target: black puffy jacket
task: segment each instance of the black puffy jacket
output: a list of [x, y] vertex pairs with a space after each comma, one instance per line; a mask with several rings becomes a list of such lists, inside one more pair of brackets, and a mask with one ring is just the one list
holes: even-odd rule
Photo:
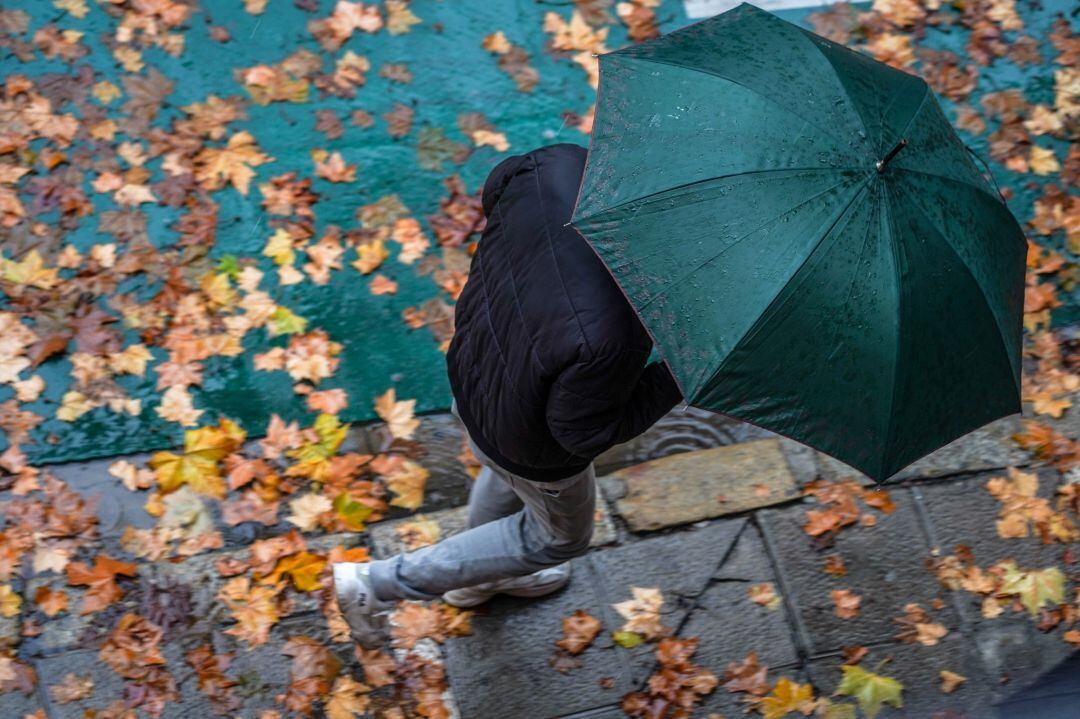
[[483, 189], [482, 202], [487, 222], [472, 263], [469, 278], [455, 308], [455, 333], [447, 355], [449, 379], [460, 417], [477, 446], [502, 468], [531, 480], [554, 481], [582, 471], [600, 453], [641, 433], [682, 400], [677, 386], [663, 363], [646, 364], [652, 347], [650, 337], [607, 269], [584, 239], [568, 223], [583, 173], [587, 150], [574, 144], [555, 144], [505, 159], [490, 172]]

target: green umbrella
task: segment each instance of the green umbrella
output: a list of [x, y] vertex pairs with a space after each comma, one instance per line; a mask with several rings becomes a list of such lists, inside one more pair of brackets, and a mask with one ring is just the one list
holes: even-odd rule
[[730, 415], [808, 444], [880, 480], [977, 426], [1020, 410], [1020, 362], [1026, 241], [1015, 219], [978, 170], [925, 82], [745, 4], [657, 39], [600, 56], [600, 88], [587, 165], [571, 222], [597, 251], [639, 314], [690, 404]]

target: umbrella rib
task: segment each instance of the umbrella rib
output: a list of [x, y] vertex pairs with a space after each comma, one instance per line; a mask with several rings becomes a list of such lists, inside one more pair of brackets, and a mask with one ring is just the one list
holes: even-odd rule
[[885, 199], [881, 206], [887, 215], [884, 229], [888, 232], [889, 245], [893, 260], [894, 279], [897, 295], [896, 339], [894, 344], [893, 369], [886, 429], [883, 439], [883, 457], [879, 472], [883, 474], [889, 464], [886, 460], [891, 450], [890, 443], [893, 430], [894, 409], [896, 400], [900, 362], [902, 331], [903, 304], [904, 296], [900, 270], [899, 255], [899, 248], [896, 241], [889, 188], [885, 183], [880, 183]]
[[707, 264], [717, 259], [731, 249], [763, 228], [774, 222], [780, 217], [809, 203], [826, 194], [832, 190], [844, 184], [843, 180], [802, 201], [791, 207], [784, 213], [765, 222], [746, 233], [718, 252], [701, 262], [688, 272], [682, 275], [678, 280], [670, 282], [654, 296], [641, 305], [637, 310], [639, 314], [647, 307], [664, 295], [674, 286], [683, 282]]
[[971, 183], [947, 176], [909, 168], [901, 167], [895, 168], [900, 171], [932, 177], [950, 183], [964, 186], [979, 191], [995, 201], [999, 205], [1003, 206], [1002, 200], [988, 189]]
[[699, 384], [698, 388], [710, 385], [722, 371], [735, 350], [741, 345], [754, 337], [767, 323], [766, 319], [777, 300], [794, 277], [798, 275], [824, 242], [831, 234], [866, 188], [872, 178], [868, 177], [862, 181], [862, 186], [859, 186], [828, 228], [816, 241], [814, 245], [795, 269], [789, 276], [788, 281], [782, 284], [779, 290], [746, 333], [735, 345], [725, 358], [703, 384]]
[[636, 198], [630, 199], [599, 210], [583, 217], [570, 221], [575, 227], [587, 221], [591, 221], [604, 214], [632, 204], [649, 201], [671, 192], [691, 188], [705, 183], [756, 174], [761, 174], [777, 172], [824, 172], [863, 171], [867, 168], [857, 167], [809, 167], [805, 168], [765, 168], [703, 178], [671, 187]]
[[783, 105], [754, 88], [713, 71], [698, 67], [687, 66], [679, 63], [635, 55], [629, 55], [627, 59], [675, 67], [716, 77], [743, 88], [769, 102], [792, 116], [813, 127], [838, 142], [843, 142], [843, 138], [838, 137], [831, 131], [816, 124], [798, 114], [794, 110]]
[[[1005, 339], [1000, 320], [995, 312], [983, 286], [978, 280], [967, 263], [955, 248], [949, 238], [925, 212], [915, 196], [908, 197], [909, 205], [915, 209], [938, 235], [953, 254], [978, 289], [986, 310], [994, 321], [994, 325], [997, 330], [997, 335], [1002, 344], [1002, 348], [1006, 353], [1007, 359], [1011, 368], [1015, 367], [1014, 359], [1008, 353], [1008, 345]], [[1022, 392], [1017, 380], [1017, 372], [1013, 371], [1011, 379], [1018, 393]]]
[[[837, 68], [825, 53], [819, 45], [810, 38], [811, 33], [803, 28], [796, 26], [801, 31], [803, 39], [815, 49], [829, 67], [835, 79], [839, 84], [842, 92], [850, 101], [854, 102], [846, 87], [841, 79]], [[858, 117], [859, 121], [862, 126], [864, 135], [869, 141], [870, 135], [870, 130], [867, 126], [865, 120], [859, 112], [855, 111], [854, 114]], [[860, 53], [838, 43], [834, 45], [844, 51], [859, 55]]]
[[[905, 137], [908, 131], [915, 120], [922, 112], [926, 104], [928, 98], [932, 97], [931, 87], [927, 84], [925, 88], [924, 94], [920, 101], [919, 105], [900, 131], [897, 133], [896, 137]], [[891, 103], [886, 109], [891, 106], [892, 102]], [[884, 120], [884, 114], [881, 119]], [[885, 137], [883, 133], [882, 139]], [[881, 148], [884, 149], [882, 144]]]

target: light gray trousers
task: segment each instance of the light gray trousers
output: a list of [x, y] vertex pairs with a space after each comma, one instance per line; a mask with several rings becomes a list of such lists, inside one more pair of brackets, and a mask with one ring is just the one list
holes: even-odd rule
[[483, 466], [469, 491], [468, 530], [417, 550], [370, 563], [370, 573], [375, 595], [380, 599], [434, 599], [449, 590], [530, 573], [565, 562], [587, 551], [593, 532], [596, 497], [595, 471], [592, 464], [582, 472], [559, 481], [540, 483], [517, 476], [498, 466], [467, 437], [470, 448]]

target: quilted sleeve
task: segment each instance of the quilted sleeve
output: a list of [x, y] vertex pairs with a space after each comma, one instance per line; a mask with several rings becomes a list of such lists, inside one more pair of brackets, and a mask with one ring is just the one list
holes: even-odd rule
[[619, 354], [594, 357], [574, 364], [562, 372], [553, 386], [547, 403], [546, 416], [550, 431], [562, 447], [576, 455], [591, 458], [616, 444], [629, 440], [647, 429], [682, 400], [681, 392], [666, 366], [659, 361], [646, 365], [648, 353], [640, 350], [628, 350]]

